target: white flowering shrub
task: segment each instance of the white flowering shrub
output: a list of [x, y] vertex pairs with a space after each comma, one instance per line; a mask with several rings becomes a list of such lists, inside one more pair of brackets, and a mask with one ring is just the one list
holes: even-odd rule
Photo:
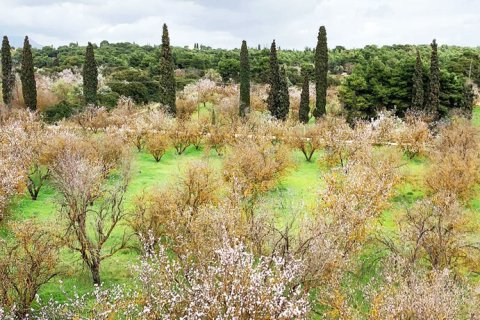
[[49, 301], [37, 314], [35, 319], [193, 319], [306, 319], [310, 309], [307, 295], [298, 281], [302, 265], [293, 259], [288, 262], [280, 258], [255, 257], [241, 244], [232, 245], [226, 244], [216, 251], [215, 259], [211, 261], [201, 261], [188, 267], [171, 257], [163, 246], [154, 244], [155, 240], [151, 236], [145, 245], [145, 253], [138, 264], [133, 267], [137, 282], [135, 288], [130, 290], [120, 286], [109, 289], [98, 287], [91, 293], [83, 296], [73, 296], [63, 303]]

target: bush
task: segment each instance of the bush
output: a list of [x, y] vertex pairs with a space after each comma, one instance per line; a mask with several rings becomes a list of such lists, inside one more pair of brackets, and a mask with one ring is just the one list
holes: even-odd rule
[[107, 109], [111, 109], [115, 107], [121, 95], [116, 92], [110, 91], [107, 92], [99, 92], [97, 96], [99, 105], [102, 106], [106, 107]]
[[156, 162], [159, 162], [165, 153], [169, 146], [170, 142], [167, 134], [159, 132], [151, 132], [146, 135], [145, 144], [148, 151], [154, 158]]
[[63, 102], [58, 103], [47, 108], [42, 112], [42, 117], [45, 122], [50, 123], [55, 123], [64, 119], [68, 118], [74, 114], [81, 107], [78, 105], [72, 104], [65, 101], [61, 101]]

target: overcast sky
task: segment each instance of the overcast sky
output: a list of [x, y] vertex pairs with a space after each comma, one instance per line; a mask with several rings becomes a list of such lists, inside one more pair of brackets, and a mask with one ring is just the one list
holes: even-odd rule
[[164, 22], [168, 23], [172, 45], [192, 45], [197, 42], [214, 47], [230, 48], [239, 47], [242, 39], [246, 39], [250, 46], [267, 45], [275, 38], [281, 47], [301, 49], [314, 46], [319, 26], [326, 25], [329, 46], [362, 47], [367, 44], [428, 44], [435, 37], [440, 44], [480, 46], [480, 0], [232, 0], [71, 0], [0, 0], [0, 11], [2, 15], [0, 22], [1, 33], [12, 36], [23, 36], [27, 34], [35, 41], [43, 45], [58, 45], [76, 42], [83, 44], [89, 41], [98, 43], [104, 39], [112, 42], [127, 41], [142, 44], [158, 44], [161, 40], [161, 27]]

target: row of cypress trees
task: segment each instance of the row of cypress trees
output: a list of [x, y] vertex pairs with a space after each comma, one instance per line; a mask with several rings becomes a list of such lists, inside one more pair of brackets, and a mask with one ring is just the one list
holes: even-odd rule
[[[167, 107], [170, 113], [176, 114], [175, 95], [175, 89], [174, 66], [167, 25], [163, 24], [163, 29], [161, 55], [160, 64], [160, 84], [159, 88], [160, 98], [160, 102]], [[32, 51], [28, 36], [26, 36], [24, 42], [22, 53], [21, 66], [21, 79], [22, 91], [25, 104], [30, 110], [37, 110], [37, 94]], [[94, 53], [94, 46], [89, 42], [86, 48], [85, 57], [85, 62], [83, 68], [83, 87], [84, 99], [86, 104], [97, 104], [98, 71]], [[3, 100], [6, 105], [10, 107], [13, 97], [13, 91], [15, 80], [12, 63], [11, 48], [9, 43], [8, 36], [3, 37], [1, 52], [2, 74], [2, 90]]]
[[[271, 115], [280, 120], [285, 120], [288, 116], [290, 104], [289, 99], [288, 85], [285, 68], [279, 64], [275, 40], [273, 40], [270, 51], [270, 72], [269, 79], [270, 89], [267, 102]], [[327, 79], [328, 67], [328, 51], [326, 30], [324, 26], [320, 26], [316, 47], [315, 62], [316, 103], [312, 116], [317, 118], [322, 117], [326, 112]], [[243, 41], [240, 53], [240, 116], [244, 116], [250, 110], [250, 74], [248, 52], [246, 41]], [[310, 117], [309, 94], [309, 77], [306, 71], [302, 70], [303, 80], [299, 114], [299, 120], [305, 123], [309, 121]]]
[[440, 106], [440, 73], [437, 44], [435, 38], [431, 44], [432, 54], [431, 52], [430, 73], [428, 87], [428, 96], [425, 95], [423, 76], [423, 63], [419, 51], [417, 50], [415, 69], [413, 77], [412, 100], [412, 107], [417, 110], [424, 110], [433, 114], [437, 114]]
[[[425, 97], [423, 78], [423, 64], [418, 50], [413, 78], [412, 105], [414, 109], [425, 109], [430, 112], [437, 113], [440, 103], [440, 73], [437, 48], [437, 43], [433, 39], [431, 59], [428, 96]], [[268, 99], [268, 109], [275, 118], [283, 120], [287, 118], [290, 106], [289, 101], [288, 85], [285, 68], [279, 64], [275, 39], [270, 48], [270, 74], [269, 79], [270, 89]], [[160, 65], [160, 82], [159, 89], [160, 103], [166, 106], [171, 114], [176, 115], [176, 87], [174, 73], [174, 63], [167, 25], [163, 24], [163, 28]], [[316, 118], [322, 117], [326, 112], [327, 79], [328, 67], [328, 55], [327, 36], [325, 27], [321, 26], [319, 30], [315, 55], [315, 68], [316, 102], [312, 115]], [[21, 78], [23, 98], [27, 107], [32, 110], [36, 110], [37, 104], [37, 96], [32, 53], [28, 35], [24, 41], [21, 64]], [[83, 85], [85, 104], [97, 104], [98, 73], [93, 46], [89, 41], [86, 49], [83, 73]], [[250, 68], [247, 44], [244, 39], [240, 52], [240, 104], [239, 115], [243, 117], [250, 111]], [[4, 103], [9, 106], [13, 98], [13, 89], [15, 81], [12, 65], [11, 49], [8, 38], [4, 35], [1, 50], [2, 74], [2, 91]], [[300, 103], [299, 120], [305, 123], [310, 120], [309, 89], [309, 75], [302, 69], [303, 83]]]
[[[35, 80], [34, 73], [33, 58], [31, 48], [28, 37], [25, 37], [22, 54], [21, 67], [21, 75], [22, 91], [25, 104], [30, 110], [36, 110], [37, 100], [36, 82]], [[11, 105], [13, 98], [13, 92], [15, 81], [15, 75], [13, 71], [11, 52], [11, 48], [9, 42], [8, 37], [4, 36], [2, 42], [1, 54], [2, 70], [2, 90], [3, 100], [7, 107]]]

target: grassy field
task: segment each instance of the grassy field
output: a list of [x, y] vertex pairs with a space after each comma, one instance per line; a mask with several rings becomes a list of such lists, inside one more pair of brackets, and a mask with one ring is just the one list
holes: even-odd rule
[[[324, 184], [322, 176], [325, 172], [318, 163], [318, 152], [312, 162], [306, 162], [301, 152], [292, 152], [296, 165], [278, 184], [276, 188], [264, 196], [264, 203], [277, 213], [279, 224], [286, 220], [294, 210], [303, 211], [311, 209], [315, 207], [318, 194]], [[131, 209], [134, 197], [154, 186], [163, 186], [170, 182], [181, 174], [182, 170], [189, 161], [202, 158], [207, 159], [221, 174], [222, 158], [213, 153], [206, 156], [204, 151], [189, 147], [183, 155], [176, 155], [172, 149], [165, 155], [159, 163], [155, 162], [152, 156], [144, 152], [135, 152], [132, 179], [127, 193], [126, 202], [127, 209]], [[403, 168], [406, 178], [397, 190], [397, 194], [392, 200], [392, 207], [385, 212], [381, 220], [382, 226], [388, 230], [395, 227], [394, 221], [395, 213], [422, 197], [424, 193], [422, 187], [422, 176], [428, 166], [427, 160], [423, 158], [408, 159], [404, 158], [406, 164]], [[11, 220], [21, 220], [35, 218], [46, 224], [59, 225], [60, 216], [54, 200], [58, 195], [52, 186], [48, 184], [41, 191], [37, 201], [32, 201], [27, 194], [16, 198], [12, 206]], [[65, 250], [62, 254], [62, 261], [66, 272], [41, 289], [41, 294], [43, 298], [53, 297], [59, 299], [62, 295], [57, 282], [61, 280], [66, 291], [71, 292], [75, 286], [78, 292], [82, 293], [92, 289], [90, 274], [77, 255]], [[129, 266], [136, 261], [138, 254], [133, 250], [122, 252], [103, 262], [101, 272], [101, 276], [106, 286], [117, 283], [129, 283]], [[471, 200], [471, 207], [478, 212], [480, 211], [480, 195]], [[480, 127], [480, 108], [475, 108], [473, 122]], [[112, 242], [121, 235], [122, 230], [118, 230], [113, 236]], [[4, 229], [0, 234], [6, 234]]]

